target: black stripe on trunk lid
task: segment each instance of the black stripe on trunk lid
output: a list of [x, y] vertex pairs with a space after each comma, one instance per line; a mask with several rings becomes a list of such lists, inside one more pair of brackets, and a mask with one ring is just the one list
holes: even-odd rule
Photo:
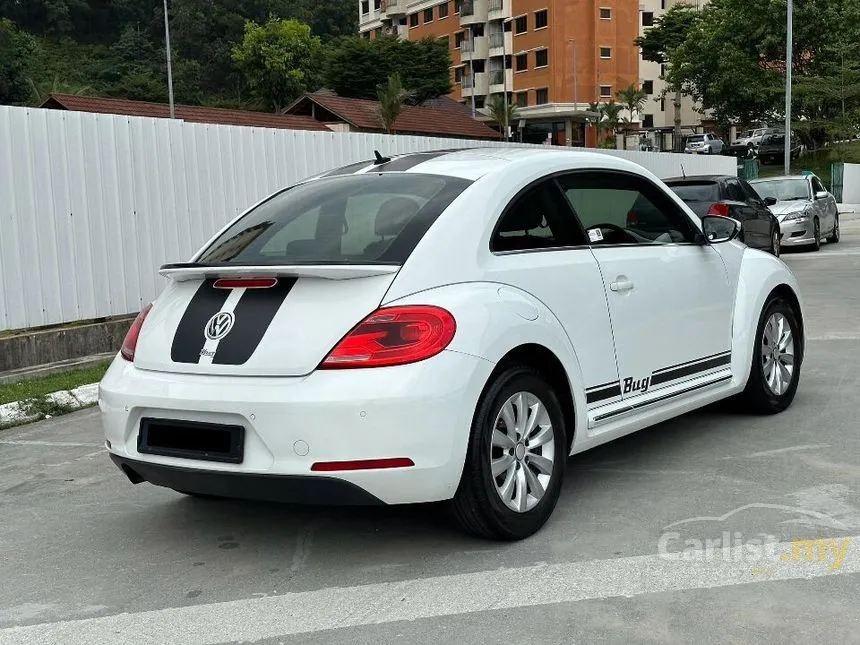
[[263, 289], [247, 289], [234, 309], [234, 324], [229, 334], [219, 341], [212, 364], [231, 365], [240, 365], [245, 363], [253, 354], [289, 292], [296, 282], [297, 278], [280, 278], [274, 287]]
[[171, 349], [171, 360], [180, 363], [198, 363], [200, 359], [200, 353], [206, 343], [205, 328], [210, 318], [221, 310], [231, 290], [213, 288], [214, 280], [209, 279], [203, 282], [189, 303], [180, 321], [175, 333]]

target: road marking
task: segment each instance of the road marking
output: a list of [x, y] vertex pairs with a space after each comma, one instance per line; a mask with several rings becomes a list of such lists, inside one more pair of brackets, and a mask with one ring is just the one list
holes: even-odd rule
[[[775, 544], [770, 559], [751, 561], [747, 546], [691, 552], [532, 566], [277, 595], [224, 602], [0, 629], [0, 645], [97, 645], [131, 641], [143, 645], [170, 642], [197, 645], [250, 641], [343, 628], [498, 610], [616, 597], [630, 597], [652, 593], [716, 588], [770, 581], [809, 579], [860, 572], [860, 535], [829, 540], [804, 540]], [[838, 564], [815, 557], [817, 543], [839, 542]]]
[[747, 455], [748, 458], [754, 458], [770, 456], [791, 452], [807, 450], [815, 450], [829, 448], [831, 444], [811, 444], [807, 445], [800, 445], [752, 453]]
[[0, 444], [11, 445], [34, 446], [41, 446], [80, 447], [101, 447], [103, 444], [95, 443], [58, 442], [52, 441], [26, 440], [0, 440]]
[[788, 261], [798, 259], [821, 259], [829, 257], [837, 257], [855, 256], [860, 255], [860, 250], [847, 250], [845, 251], [829, 251], [801, 254], [793, 254], [785, 253], [780, 257], [784, 261]]

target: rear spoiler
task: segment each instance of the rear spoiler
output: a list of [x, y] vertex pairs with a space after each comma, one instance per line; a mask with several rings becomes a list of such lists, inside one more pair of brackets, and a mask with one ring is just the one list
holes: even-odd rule
[[400, 270], [400, 265], [261, 265], [217, 265], [193, 263], [166, 264], [159, 269], [160, 275], [177, 282], [192, 280], [224, 278], [251, 278], [274, 277], [313, 278], [331, 280], [343, 280], [394, 274]]

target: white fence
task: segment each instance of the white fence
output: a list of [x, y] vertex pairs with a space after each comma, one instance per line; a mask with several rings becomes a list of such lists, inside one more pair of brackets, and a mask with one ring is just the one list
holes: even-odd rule
[[[506, 145], [499, 142], [478, 142], [456, 139], [298, 131], [195, 124], [172, 120], [104, 115], [0, 106], [0, 330], [25, 328], [136, 312], [159, 293], [162, 283], [156, 269], [164, 263], [187, 259], [222, 225], [255, 202], [278, 189], [324, 170], [373, 157], [374, 148], [385, 154], [445, 148]], [[730, 158], [610, 151], [641, 163], [661, 177], [688, 173], [735, 173], [735, 161]]]
[[853, 164], [845, 163], [844, 168], [842, 182], [842, 195], [841, 202], [847, 204], [860, 204], [860, 164]]

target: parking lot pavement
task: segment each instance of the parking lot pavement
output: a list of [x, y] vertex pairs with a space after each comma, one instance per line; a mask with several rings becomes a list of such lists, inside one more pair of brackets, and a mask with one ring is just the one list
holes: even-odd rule
[[785, 414], [769, 417], [741, 416], [718, 406], [665, 423], [571, 459], [561, 501], [550, 523], [533, 538], [514, 544], [490, 543], [466, 537], [447, 527], [435, 508], [318, 509], [226, 501], [197, 500], [146, 485], [132, 486], [103, 454], [97, 411], [90, 410], [0, 433], [0, 581], [0, 644], [61, 643], [288, 643], [601, 643], [860, 642], [860, 437], [857, 414], [860, 348], [860, 219], [843, 222], [843, 241], [814, 253], [789, 253], [783, 257], [800, 279], [807, 307], [807, 354], [796, 402]]

